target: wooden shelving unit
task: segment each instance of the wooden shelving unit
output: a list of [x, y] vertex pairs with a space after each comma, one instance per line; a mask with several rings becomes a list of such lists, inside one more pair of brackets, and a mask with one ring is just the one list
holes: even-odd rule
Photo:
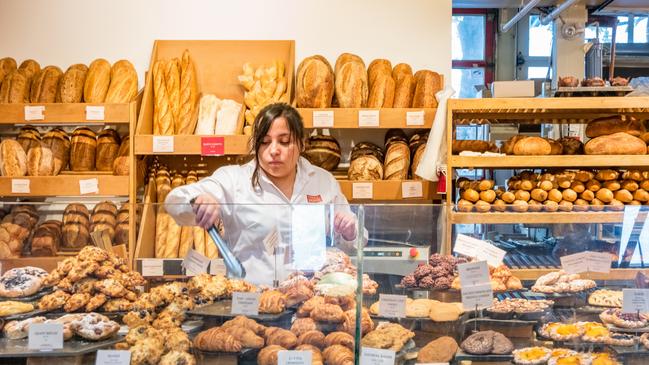
[[169, 136], [174, 139], [174, 151], [168, 153], [158, 152], [154, 152], [153, 143], [154, 135], [135, 135], [135, 155], [202, 155], [201, 147], [203, 138], [218, 137], [222, 137], [224, 145], [224, 155], [244, 155], [250, 153], [249, 141], [251, 137], [244, 135], [212, 136], [184, 135]]
[[[22, 124], [20, 123], [35, 125], [72, 125], [95, 124], [130, 124], [132, 116], [137, 115], [137, 105], [134, 103], [98, 104], [74, 103], [40, 103], [18, 104], [0, 104], [0, 124], [11, 125]], [[39, 106], [44, 107], [43, 116], [44, 120], [26, 120], [26, 107], [36, 107]], [[88, 120], [86, 112], [88, 107], [98, 107], [103, 108], [104, 115], [103, 120]]]
[[[614, 224], [623, 222], [624, 212], [574, 212], [520, 212], [493, 212], [481, 213], [473, 212], [469, 213], [457, 212], [453, 212], [451, 216], [451, 223], [456, 224], [544, 224], [571, 223], [609, 223]], [[644, 220], [646, 217], [646, 212], [641, 212], [636, 220]]]
[[[324, 128], [320, 126], [314, 126], [314, 113], [329, 111], [333, 112], [333, 126], [327, 128], [340, 129], [373, 128], [371, 127], [359, 127], [359, 111], [366, 110], [378, 110], [379, 114], [379, 124], [376, 128], [422, 129], [431, 129], [437, 108], [383, 108], [379, 109], [361, 108], [325, 108], [321, 109], [311, 108], [298, 108], [304, 122], [305, 128]], [[414, 114], [420, 114], [423, 112], [423, 118], [414, 118]], [[413, 114], [411, 117], [411, 123], [408, 122], [408, 114]]]
[[[99, 196], [125, 196], [129, 195], [129, 176], [117, 176], [110, 174], [102, 174], [98, 173], [93, 175], [80, 175], [64, 174], [56, 176], [40, 176], [8, 177], [4, 176], [0, 177], [0, 195], [5, 196], [20, 196], [43, 197], [66, 196], [72, 197], [81, 195], [88, 196], [96, 195]], [[90, 180], [96, 178], [99, 192], [95, 193], [81, 194], [80, 183], [84, 180]], [[30, 193], [18, 193], [12, 191], [12, 184], [14, 184], [14, 180], [28, 180]]]
[[[363, 201], [390, 201], [407, 203], [410, 201], [424, 200], [426, 201], [439, 200], [443, 198], [437, 193], [437, 184], [429, 181], [409, 180], [402, 181], [392, 180], [369, 181], [365, 182], [361, 181], [338, 180], [342, 192], [350, 202], [359, 203]], [[368, 183], [372, 184], [372, 199], [359, 199], [354, 197], [354, 184], [365, 184]], [[404, 197], [403, 189], [404, 183], [409, 184], [421, 184], [421, 196]], [[408, 191], [405, 196], [408, 196]]]
[[455, 155], [450, 157], [448, 164], [454, 168], [482, 168], [505, 169], [520, 169], [539, 168], [562, 167], [568, 168], [583, 167], [641, 167], [649, 165], [649, 155], [575, 155], [521, 156], [459, 156]]

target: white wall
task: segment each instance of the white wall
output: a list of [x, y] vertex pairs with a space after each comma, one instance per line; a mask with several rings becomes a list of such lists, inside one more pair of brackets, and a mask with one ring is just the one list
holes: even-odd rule
[[407, 62], [415, 69], [429, 68], [441, 73], [450, 81], [451, 55], [451, 0], [410, 0], [403, 2], [388, 0], [252, 0], [248, 1], [190, 0], [179, 1], [163, 0], [110, 0], [22, 0], [18, 1], [0, 0], [0, 57], [13, 56], [19, 63], [26, 58], [34, 58], [43, 65], [54, 64], [64, 69], [72, 63], [89, 63], [93, 58], [102, 57], [112, 62], [122, 58], [130, 59], [135, 65], [142, 81], [155, 39], [296, 39], [296, 66], [304, 57], [314, 54], [321, 54], [333, 62], [341, 52], [353, 52], [365, 59], [367, 65], [373, 58], [387, 58], [394, 63]]

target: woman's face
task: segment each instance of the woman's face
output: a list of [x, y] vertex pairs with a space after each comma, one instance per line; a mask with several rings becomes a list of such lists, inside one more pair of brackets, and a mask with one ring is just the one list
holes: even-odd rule
[[286, 118], [282, 117], [278, 117], [273, 122], [262, 142], [258, 151], [260, 167], [271, 177], [276, 178], [284, 178], [289, 176], [295, 172], [300, 153], [299, 144], [291, 136]]

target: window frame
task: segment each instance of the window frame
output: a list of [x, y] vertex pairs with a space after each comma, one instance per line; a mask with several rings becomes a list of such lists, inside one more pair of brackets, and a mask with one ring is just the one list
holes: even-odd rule
[[[518, 53], [519, 51], [526, 62], [521, 65], [516, 65], [516, 80], [533, 80], [528, 77], [528, 67], [548, 67], [551, 71], [552, 51], [550, 56], [530, 56], [529, 50], [530, 34], [530, 17], [535, 16], [543, 17], [543, 15], [538, 12], [534, 11], [521, 19], [517, 24], [517, 35], [516, 39]], [[550, 23], [552, 26], [554, 29], [554, 23]], [[550, 78], [552, 78], [553, 74], [550, 74]], [[541, 79], [545, 81], [545, 77]], [[553, 38], [552, 42], [554, 42], [554, 35]], [[555, 33], [553, 29], [553, 35]], [[551, 43], [551, 49], [553, 46]]]
[[484, 76], [485, 84], [488, 85], [494, 81], [495, 69], [494, 57], [495, 51], [495, 44], [496, 14], [494, 11], [487, 9], [478, 9], [452, 8], [452, 16], [461, 15], [481, 15], [485, 17], [485, 45], [484, 60], [452, 60], [452, 69], [460, 69], [483, 68], [485, 69]]

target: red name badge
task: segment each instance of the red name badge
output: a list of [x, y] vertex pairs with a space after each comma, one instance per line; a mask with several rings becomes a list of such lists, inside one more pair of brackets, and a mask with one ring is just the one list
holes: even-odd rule
[[322, 201], [322, 199], [320, 195], [307, 195], [307, 201], [310, 203], [321, 203]]
[[224, 139], [223, 135], [218, 137], [201, 137], [201, 156], [220, 156], [224, 155]]

